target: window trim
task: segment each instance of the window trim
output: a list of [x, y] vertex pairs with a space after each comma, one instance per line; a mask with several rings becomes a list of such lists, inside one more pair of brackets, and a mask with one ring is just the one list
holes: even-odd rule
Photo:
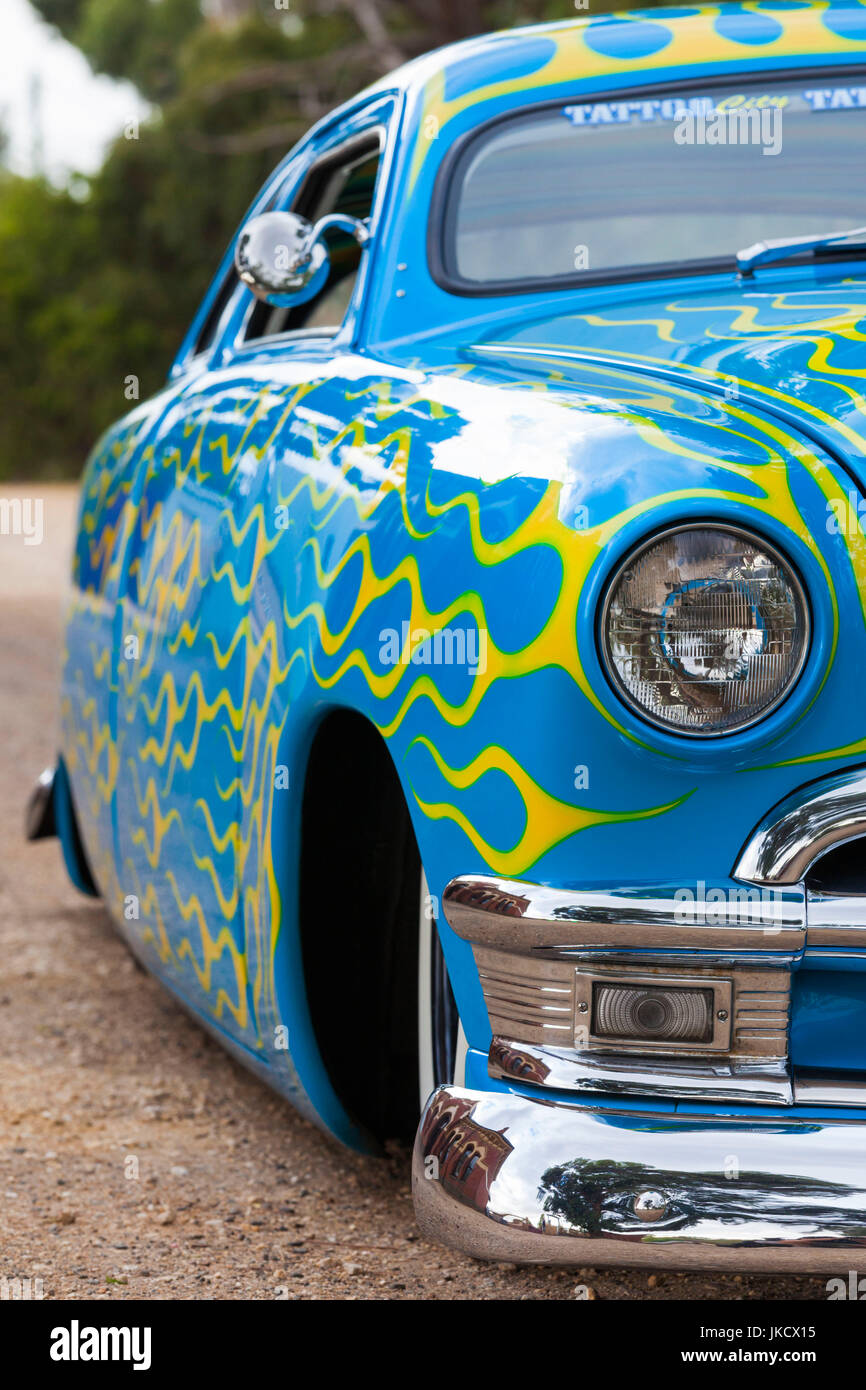
[[[478, 282], [461, 278], [453, 268], [458, 176], [474, 144], [498, 126], [523, 116], [561, 109], [569, 98], [561, 97], [510, 108], [463, 133], [447, 150], [436, 176], [429, 211], [426, 242], [428, 270], [434, 282], [449, 293], [466, 298], [495, 298], [563, 291], [574, 288], [736, 272], [735, 256], [651, 263], [528, 280]], [[635, 99], [729, 86], [741, 79], [744, 87], [772, 81], [821, 79], [842, 72], [853, 78], [866, 76], [866, 64], [828, 64], [718, 73], [692, 78], [575, 94], [571, 104]], [[833, 247], [822, 253], [819, 262], [845, 260], [851, 248]], [[774, 262], [774, 267], [800, 263], [815, 264], [817, 259], [810, 254]]]
[[[388, 124], [379, 118], [366, 129], [356, 132], [323, 151], [311, 162], [287, 197], [282, 196], [283, 190], [279, 191], [272, 204], [272, 211], [294, 211], [305, 190], [318, 170], [331, 165], [338, 166], [343, 163], [347, 151], [356, 145], [361, 154], [368, 145], [372, 151], [373, 137], [378, 136], [379, 167], [377, 175], [371, 221], [377, 212], [377, 203], [388, 141]], [[231, 348], [233, 355], [273, 344], [317, 340], [332, 341], [339, 336], [356, 306], [357, 286], [340, 325], [310, 329], [301, 328], [247, 338], [247, 328], [259, 302], [250, 294], [251, 301], [239, 321]]]
[[227, 312], [234, 296], [237, 278], [232, 257], [222, 276], [216, 275], [217, 287], [206, 309], [198, 332], [190, 348], [188, 360], [193, 361], [204, 356], [212, 349], [218, 340], [223, 317]]
[[[358, 136], [368, 137], [377, 126], [383, 131], [382, 170], [377, 187], [372, 223], [374, 229], [381, 217], [392, 169], [396, 134], [400, 125], [403, 97], [399, 89], [386, 88], [332, 111], [283, 157], [259, 189], [235, 231], [205, 291], [181, 341], [167, 378], [170, 382], [227, 364], [233, 357], [263, 344], [287, 344], [304, 333], [308, 342], [330, 343], [345, 333], [347, 323], [359, 321], [363, 301], [354, 300], [338, 333], [297, 329], [288, 333], [254, 339], [246, 346], [240, 335], [249, 309], [243, 306], [248, 289], [238, 281], [234, 268], [234, 251], [239, 232], [249, 219], [275, 207], [284, 206], [286, 198], [299, 191], [313, 164]], [[206, 322], [226, 283], [233, 283], [233, 290], [220, 313], [216, 331], [210, 342], [198, 348]], [[353, 341], [353, 336], [346, 333], [345, 342]]]

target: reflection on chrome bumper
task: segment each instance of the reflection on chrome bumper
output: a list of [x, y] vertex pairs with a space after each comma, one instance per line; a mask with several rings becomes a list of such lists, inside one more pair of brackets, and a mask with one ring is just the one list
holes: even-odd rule
[[541, 1098], [440, 1087], [429, 1099], [417, 1135], [413, 1164], [413, 1191], [418, 1222], [426, 1237], [477, 1257], [535, 1263], [844, 1273], [866, 1248], [866, 1123], [787, 1120], [731, 1120], [580, 1108]]

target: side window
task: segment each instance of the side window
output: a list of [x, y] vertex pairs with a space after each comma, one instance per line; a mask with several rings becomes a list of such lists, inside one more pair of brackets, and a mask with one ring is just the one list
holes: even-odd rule
[[[383, 134], [378, 130], [355, 139], [319, 160], [312, 167], [292, 203], [291, 210], [314, 222], [326, 214], [338, 212], [364, 220], [370, 216], [382, 154]], [[354, 289], [362, 253], [354, 238], [334, 228], [325, 233], [330, 259], [330, 275], [321, 292], [306, 304], [294, 307], [273, 307], [257, 301], [248, 317], [244, 341], [300, 329], [325, 332], [338, 330], [348, 310]]]
[[209, 349], [214, 341], [225, 309], [233, 295], [238, 283], [238, 278], [233, 265], [226, 274], [208, 311], [192, 349], [191, 356], [195, 356]]

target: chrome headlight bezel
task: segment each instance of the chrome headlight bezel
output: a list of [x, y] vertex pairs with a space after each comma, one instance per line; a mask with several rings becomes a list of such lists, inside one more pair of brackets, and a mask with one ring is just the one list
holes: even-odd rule
[[[787, 701], [799, 683], [808, 659], [812, 638], [812, 613], [807, 590], [796, 565], [791, 558], [762, 532], [714, 518], [696, 518], [662, 528], [645, 536], [626, 553], [608, 577], [604, 585], [598, 611], [596, 642], [601, 666], [612, 689], [626, 709], [639, 721], [671, 737], [701, 743], [720, 739], [730, 740], [764, 722]], [[701, 730], [677, 725], [655, 715], [636, 701], [621, 678], [609, 648], [609, 618], [611, 606], [625, 572], [648, 551], [674, 535], [700, 531], [713, 531], [727, 534], [758, 548], [782, 571], [797, 603], [803, 624], [802, 642], [796, 663], [785, 684], [771, 701], [758, 711], [735, 725], [724, 729]]]

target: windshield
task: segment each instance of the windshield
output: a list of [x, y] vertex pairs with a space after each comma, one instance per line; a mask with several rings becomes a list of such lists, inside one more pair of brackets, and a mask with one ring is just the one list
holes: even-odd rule
[[834, 232], [866, 222], [866, 87], [848, 73], [846, 86], [834, 75], [702, 88], [660, 96], [644, 95], [560, 105], [505, 118], [473, 138], [458, 158], [446, 212], [444, 254], [446, 275], [459, 286], [517, 288], [519, 283], [652, 266], [681, 270], [683, 263], [732, 259], [738, 249], [769, 238]]

